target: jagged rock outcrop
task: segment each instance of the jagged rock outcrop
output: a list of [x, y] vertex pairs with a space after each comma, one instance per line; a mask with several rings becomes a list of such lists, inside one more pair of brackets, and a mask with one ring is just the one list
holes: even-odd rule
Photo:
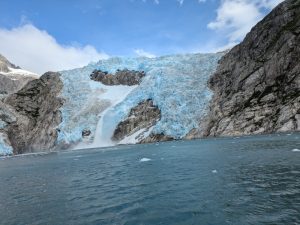
[[136, 85], [140, 84], [141, 80], [145, 76], [145, 72], [143, 71], [138, 71], [125, 69], [123, 70], [117, 70], [115, 74], [115, 75], [104, 72], [100, 70], [94, 70], [90, 76], [91, 80], [98, 81], [106, 85], [127, 85], [129, 86]]
[[15, 65], [8, 61], [5, 57], [0, 54], [0, 95], [5, 95], [17, 92], [19, 90], [27, 83], [32, 80], [36, 79], [39, 77], [35, 74], [31, 73], [27, 71], [21, 70], [21, 68]]
[[59, 109], [63, 104], [63, 100], [56, 96], [58, 96], [63, 86], [63, 84], [59, 77], [60, 73], [47, 72], [38, 79], [29, 82], [20, 90], [16, 93], [8, 96], [1, 103], [0, 120], [5, 124], [1, 130], [7, 137], [13, 149], [14, 154], [18, 154], [30, 152], [47, 151], [54, 147], [58, 135], [57, 126], [61, 123], [62, 119], [61, 113]]
[[160, 111], [158, 107], [154, 105], [152, 100], [148, 99], [140, 103], [135, 107], [131, 109], [129, 114], [127, 118], [119, 123], [116, 128], [113, 135], [112, 140], [116, 141], [120, 141], [121, 140], [127, 136], [129, 136], [137, 132], [142, 130], [145, 132], [155, 124], [160, 118]]
[[187, 137], [217, 136], [257, 134], [265, 133], [291, 131], [300, 131], [300, 10], [300, 0], [286, 0], [277, 7], [251, 30], [246, 37], [243, 42], [235, 47], [220, 60], [216, 73], [209, 79], [209, 87], [215, 92], [211, 102], [209, 115], [206, 119], [202, 121], [202, 130], [192, 131]]

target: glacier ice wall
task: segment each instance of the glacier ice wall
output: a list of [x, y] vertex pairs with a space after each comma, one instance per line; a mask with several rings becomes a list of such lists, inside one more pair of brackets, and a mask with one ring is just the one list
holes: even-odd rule
[[[112, 132], [118, 123], [126, 118], [131, 108], [135, 106], [143, 100], [151, 98], [161, 111], [161, 119], [153, 128], [152, 133], [163, 133], [171, 136], [175, 138], [180, 138], [184, 136], [193, 128], [198, 127], [198, 121], [206, 112], [208, 104], [212, 94], [207, 86], [207, 80], [216, 68], [218, 60], [224, 54], [220, 53], [214, 54], [196, 54], [176, 55], [160, 57], [151, 59], [147, 58], [112, 58], [94, 63], [82, 68], [61, 72], [64, 85], [62, 96], [66, 101], [62, 109], [63, 121], [60, 127], [59, 142], [71, 143], [81, 141], [81, 131], [86, 128], [92, 130], [92, 137], [97, 136], [106, 136], [110, 138]], [[146, 76], [138, 87], [131, 87], [127, 86], [119, 87], [106, 86], [98, 82], [90, 80], [89, 76], [94, 69], [115, 73], [117, 69], [124, 69], [146, 71]], [[102, 116], [102, 130], [98, 127], [96, 135], [97, 123]], [[115, 96], [113, 95], [122, 95], [123, 99]]]
[[13, 148], [9, 145], [7, 144], [5, 140], [7, 138], [3, 135], [5, 134], [0, 133], [0, 156], [3, 155], [9, 155], [13, 154]]

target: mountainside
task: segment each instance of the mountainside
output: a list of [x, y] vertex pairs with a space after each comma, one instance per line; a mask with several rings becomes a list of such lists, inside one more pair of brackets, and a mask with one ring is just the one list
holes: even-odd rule
[[[287, 0], [274, 9], [271, 13], [255, 26], [242, 42], [227, 53], [174, 55], [155, 58], [112, 58], [93, 63], [81, 68], [54, 73], [50, 72], [45, 74], [40, 78], [27, 82], [13, 77], [21, 70], [0, 56], [0, 89], [3, 93], [0, 103], [0, 154], [23, 153], [59, 149], [101, 147], [122, 144], [134, 144], [188, 138], [198, 138], [210, 136], [229, 136], [291, 131], [300, 131], [300, 0]], [[22, 71], [24, 77], [28, 76], [33, 79], [28, 72]], [[20, 82], [20, 86], [14, 86], [9, 82]], [[1, 84], [1, 72], [4, 77]]]
[[4, 95], [14, 93], [21, 89], [26, 83], [34, 79], [38, 79], [38, 75], [35, 74], [28, 71], [23, 70], [19, 67], [16, 66], [10, 62], [3, 56], [0, 53], [0, 95]]
[[287, 0], [277, 7], [251, 30], [242, 43], [236, 46], [220, 60], [217, 70], [209, 80], [209, 87], [213, 90], [214, 94], [210, 107], [210, 112], [207, 118], [201, 121], [204, 130], [194, 130], [187, 136], [190, 138], [209, 136], [221, 136], [242, 135], [289, 131], [300, 131], [300, 0]]
[[54, 147], [57, 139], [57, 126], [61, 123], [62, 119], [59, 109], [63, 103], [62, 99], [57, 97], [63, 86], [58, 73], [47, 72], [38, 79], [30, 81], [20, 90], [16, 93], [12, 94], [0, 101], [0, 153], [5, 154], [18, 154], [30, 152], [47, 151]]

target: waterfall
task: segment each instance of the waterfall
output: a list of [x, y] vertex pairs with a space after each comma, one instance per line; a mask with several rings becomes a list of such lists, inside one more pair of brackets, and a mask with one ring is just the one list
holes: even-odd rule
[[109, 91], [106, 92], [105, 96], [101, 96], [103, 97], [107, 97], [111, 102], [113, 104], [100, 114], [100, 118], [97, 124], [94, 141], [93, 142], [92, 146], [95, 147], [106, 147], [115, 145], [115, 144], [111, 139], [111, 138], [116, 127], [122, 118], [120, 118], [120, 116], [116, 110], [115, 111], [115, 106], [116, 106], [126, 98], [128, 94], [132, 92], [137, 86], [138, 85], [132, 86], [128, 86], [118, 85], [120, 86], [109, 87]]

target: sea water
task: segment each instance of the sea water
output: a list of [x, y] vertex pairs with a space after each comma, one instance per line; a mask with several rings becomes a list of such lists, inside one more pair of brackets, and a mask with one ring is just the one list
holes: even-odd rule
[[154, 225], [161, 224], [212, 224], [216, 225], [229, 224], [243, 225], [252, 224], [300, 224], [300, 152], [294, 150], [300, 148], [300, 133], [290, 135], [275, 135], [234, 138], [224, 138], [189, 141], [179, 141], [141, 145], [129, 145], [98, 149], [90, 149], [6, 158], [0, 160], [0, 225], [25, 224], [74, 224], [127, 224], [131, 225], [140, 224]]

